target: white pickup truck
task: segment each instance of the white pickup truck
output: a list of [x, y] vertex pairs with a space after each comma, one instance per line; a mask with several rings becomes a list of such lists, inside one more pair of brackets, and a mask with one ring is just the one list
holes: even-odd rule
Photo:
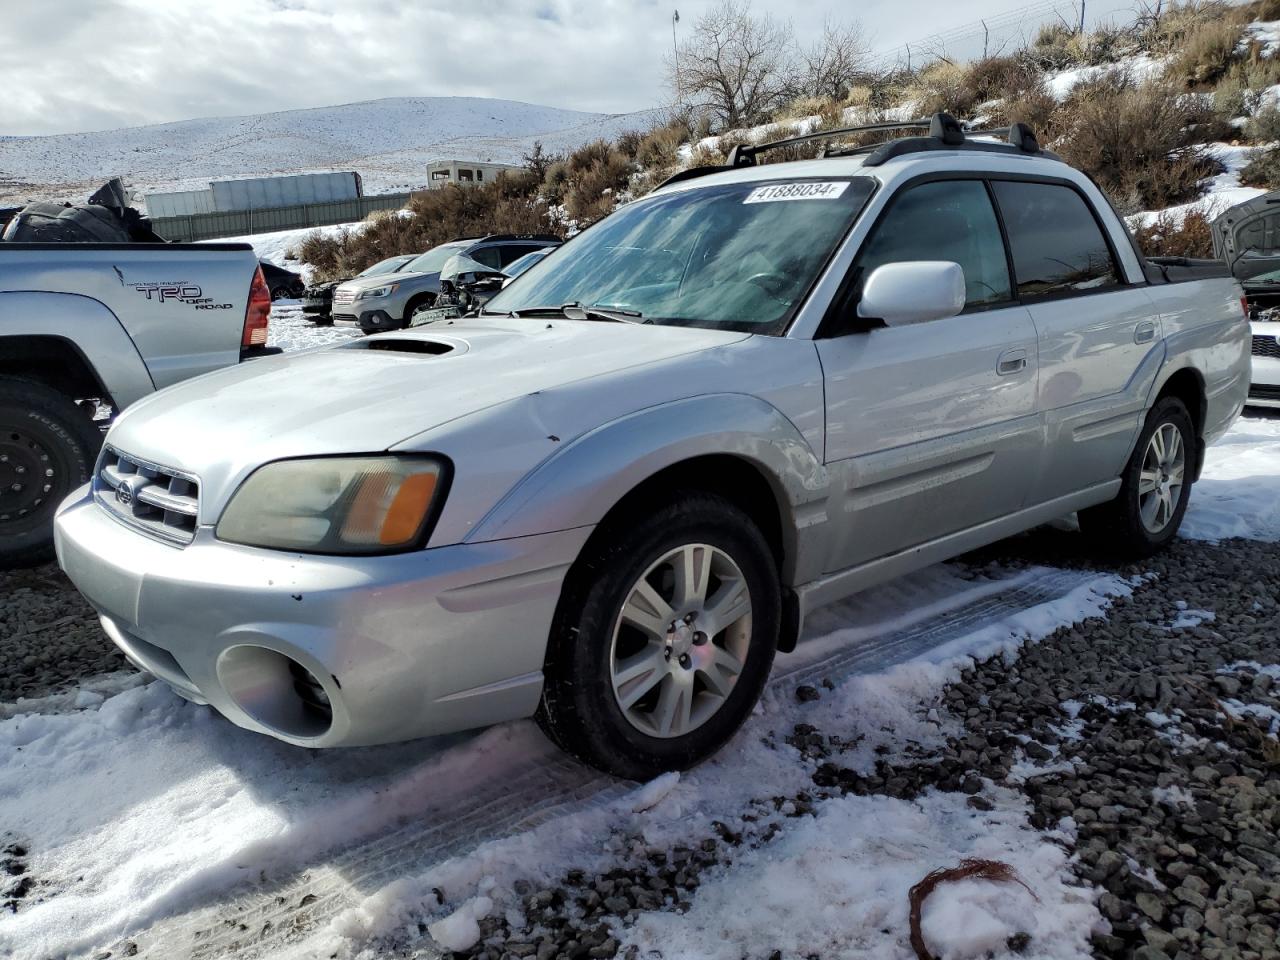
[[36, 562], [52, 557], [52, 522], [57, 503], [90, 478], [102, 440], [102, 411], [117, 412], [155, 390], [272, 350], [266, 347], [270, 295], [251, 247], [242, 243], [223, 244], [0, 242], [0, 568]]

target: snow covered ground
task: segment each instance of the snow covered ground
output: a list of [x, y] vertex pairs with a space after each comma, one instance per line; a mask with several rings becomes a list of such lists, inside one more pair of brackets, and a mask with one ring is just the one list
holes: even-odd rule
[[[718, 758], [688, 773], [637, 786], [606, 778], [556, 752], [529, 721], [415, 743], [348, 751], [303, 751], [241, 730], [155, 683], [107, 679], [71, 696], [5, 706], [0, 718], [0, 843], [23, 844], [34, 888], [15, 913], [0, 913], [0, 955], [37, 959], [133, 946], [144, 956], [327, 956], [372, 958], [422, 938], [418, 925], [431, 926], [442, 942], [465, 944], [483, 912], [519, 911], [520, 882], [549, 882], [571, 868], [600, 872], [619, 859], [708, 835], [715, 820], [734, 830], [778, 826], [773, 842], [750, 847], [706, 877], [686, 914], [650, 910], [620, 934], [624, 942], [668, 956], [737, 959], [765, 942], [788, 953], [906, 960], [907, 889], [932, 868], [984, 856], [1010, 863], [1037, 896], [978, 880], [940, 887], [925, 906], [924, 932], [933, 949], [955, 959], [1001, 955], [1011, 934], [1030, 933], [1032, 958], [1087, 958], [1089, 933], [1102, 922], [1091, 890], [1074, 883], [1062, 845], [1028, 826], [1023, 795], [988, 783], [985, 810], [966, 804], [962, 795], [930, 791], [913, 801], [880, 796], [834, 798], [800, 816], [758, 811], [761, 798], [793, 796], [814, 766], [785, 739], [798, 720], [842, 732], [853, 745], [840, 762], [870, 772], [879, 758], [926, 753], [942, 744], [956, 722], [935, 707], [939, 693], [973, 659], [1015, 652], [1061, 626], [1099, 615], [1132, 585], [1115, 575], [1041, 568], [938, 565], [814, 615], [798, 652], [782, 656], [757, 714]], [[1213, 449], [1185, 523], [1188, 536], [1280, 538], [1280, 419], [1244, 419]], [[279, 341], [300, 349], [338, 334], [293, 325], [286, 306], [273, 318]], [[799, 703], [794, 691], [802, 684], [829, 686], [819, 703]], [[1034, 776], [1039, 765], [1025, 759], [1019, 769]]]

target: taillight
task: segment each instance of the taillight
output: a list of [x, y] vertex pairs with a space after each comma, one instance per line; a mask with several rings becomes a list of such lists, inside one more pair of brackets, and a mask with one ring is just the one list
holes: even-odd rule
[[271, 295], [260, 266], [256, 267], [251, 284], [243, 329], [242, 348], [265, 346], [267, 341], [269, 318], [271, 307]]
[[1251, 312], [1247, 296], [1241, 296], [1240, 302], [1244, 316], [1249, 319], [1251, 319]]

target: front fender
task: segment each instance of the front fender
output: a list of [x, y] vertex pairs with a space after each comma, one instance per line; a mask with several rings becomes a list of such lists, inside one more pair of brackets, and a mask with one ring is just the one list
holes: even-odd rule
[[10, 337], [34, 336], [59, 338], [68, 342], [78, 350], [109, 394], [118, 411], [155, 390], [150, 374], [133, 341], [113, 312], [98, 300], [76, 294], [26, 291], [0, 292], [0, 343]]
[[781, 512], [785, 563], [783, 575], [787, 583], [806, 576], [821, 554], [814, 542], [825, 522], [829, 479], [825, 466], [792, 422], [768, 402], [750, 395], [721, 393], [663, 403], [605, 423], [560, 448], [517, 483], [467, 534], [467, 542], [510, 538], [597, 524], [622, 497], [662, 469], [695, 457], [715, 454], [736, 456], [754, 465], [769, 482]]

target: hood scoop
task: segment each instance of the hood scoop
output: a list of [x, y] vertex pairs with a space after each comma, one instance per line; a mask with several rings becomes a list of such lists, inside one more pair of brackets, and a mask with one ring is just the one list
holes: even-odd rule
[[379, 338], [363, 340], [351, 345], [350, 349], [362, 349], [374, 351], [439, 356], [462, 351], [462, 344], [448, 341], [416, 338]]

